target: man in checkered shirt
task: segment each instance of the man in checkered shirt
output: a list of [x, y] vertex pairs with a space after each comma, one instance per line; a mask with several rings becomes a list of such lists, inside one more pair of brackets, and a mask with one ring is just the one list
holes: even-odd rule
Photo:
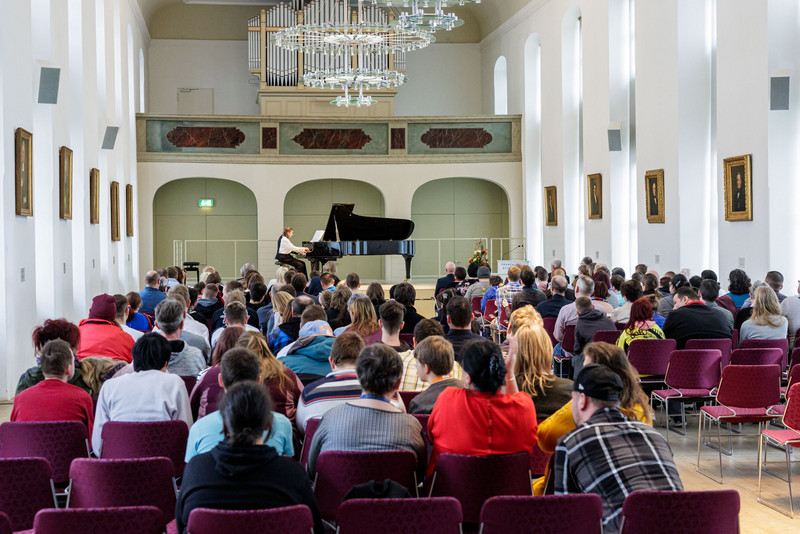
[[665, 439], [656, 431], [646, 424], [626, 418], [619, 408], [619, 399], [624, 385], [618, 375], [605, 366], [592, 364], [582, 368], [573, 385], [572, 412], [577, 428], [560, 439], [555, 451], [554, 468], [555, 494], [580, 493], [596, 493], [603, 500], [603, 533], [618, 533], [623, 503], [629, 493], [639, 490], [662, 491], [678, 491], [683, 489], [671, 451]]

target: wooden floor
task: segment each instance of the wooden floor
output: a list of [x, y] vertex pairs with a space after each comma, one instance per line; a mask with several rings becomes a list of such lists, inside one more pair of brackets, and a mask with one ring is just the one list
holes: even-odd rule
[[[740, 494], [741, 501], [740, 524], [742, 533], [751, 534], [779, 533], [784, 534], [800, 532], [800, 519], [791, 519], [757, 502], [757, 440], [755, 436], [735, 436], [734, 441], [734, 453], [732, 457], [723, 456], [724, 484], [719, 484], [696, 472], [697, 446], [697, 427], [696, 418], [691, 418], [688, 435], [684, 437], [673, 432], [669, 438], [685, 489], [690, 490], [701, 490], [736, 489]], [[763, 480], [764, 488], [764, 497], [771, 499], [782, 507], [786, 507], [788, 503], [788, 484], [782, 480], [766, 475]], [[703, 446], [701, 460], [704, 468], [715, 469], [719, 466], [717, 452]], [[770, 466], [776, 472], [785, 473], [783, 452], [776, 449], [769, 449], [768, 460], [779, 462]], [[795, 483], [795, 508], [800, 517], [800, 465], [795, 465], [792, 472]], [[0, 404], [0, 423], [9, 420], [12, 404]], [[750, 434], [755, 434], [755, 425], [745, 425], [744, 432]], [[800, 458], [800, 450], [792, 456]], [[666, 429], [659, 428], [663, 435]]]

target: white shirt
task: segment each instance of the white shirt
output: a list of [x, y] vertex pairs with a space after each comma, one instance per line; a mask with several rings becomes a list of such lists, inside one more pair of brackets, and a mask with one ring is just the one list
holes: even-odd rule
[[209, 331], [207, 326], [187, 314], [185, 317], [184, 322], [183, 330], [201, 337], [206, 341], [206, 345], [210, 346], [208, 342], [209, 338]]
[[144, 332], [141, 332], [137, 330], [131, 328], [124, 324], [123, 324], [121, 325], [120, 325], [123, 331], [129, 334], [134, 340], [135, 341], [137, 340], [144, 335]]
[[288, 238], [283, 235], [280, 241], [279, 254], [288, 254], [292, 252], [299, 253], [305, 252], [304, 248], [294, 246]]
[[[212, 351], [216, 344], [225, 328], [226, 327], [220, 327], [214, 331], [211, 339], [211, 343]], [[258, 328], [256, 328], [249, 324], [245, 324], [245, 331], [256, 332], [260, 332]]]
[[99, 455], [102, 443], [102, 428], [106, 421], [122, 421], [137, 422], [175, 420], [183, 420], [190, 428], [193, 421], [187, 390], [181, 377], [158, 370], [149, 370], [124, 375], [110, 379], [103, 384], [98, 398], [92, 437], [93, 452]]

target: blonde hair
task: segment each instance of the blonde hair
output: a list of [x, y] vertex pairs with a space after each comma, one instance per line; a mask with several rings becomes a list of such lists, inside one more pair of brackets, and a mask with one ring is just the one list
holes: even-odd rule
[[379, 327], [373, 304], [369, 298], [359, 297], [352, 301], [348, 309], [352, 314], [352, 322], [347, 330], [356, 333], [363, 338], [373, 334]]
[[279, 291], [272, 297], [273, 305], [275, 312], [279, 313], [281, 317], [285, 320], [288, 316], [289, 308], [291, 301], [295, 298], [287, 292], [283, 291]]
[[281, 393], [285, 393], [290, 387], [292, 382], [285, 372], [285, 367], [283, 363], [278, 360], [269, 348], [266, 338], [260, 333], [247, 331], [238, 338], [236, 346], [245, 348], [251, 351], [258, 356], [260, 364], [260, 375], [263, 382], [277, 381], [278, 388]]
[[199, 278], [199, 282], [206, 283], [206, 281], [209, 275], [216, 272], [216, 271], [214, 267], [209, 265], [205, 267]]
[[532, 397], [536, 397], [547, 385], [555, 380], [552, 370], [553, 360], [553, 347], [549, 336], [544, 327], [541, 315], [531, 306], [525, 306], [514, 311], [510, 318], [510, 326], [511, 336], [516, 339], [517, 355], [516, 374], [520, 390], [526, 393]]
[[754, 293], [752, 301], [753, 305], [753, 311], [750, 320], [755, 324], [761, 326], [766, 326], [779, 327], [783, 322], [780, 305], [776, 294], [774, 290], [767, 286], [757, 287]]

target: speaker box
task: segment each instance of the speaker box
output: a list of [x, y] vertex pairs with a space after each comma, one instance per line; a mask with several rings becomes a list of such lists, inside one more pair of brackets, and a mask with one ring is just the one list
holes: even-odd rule
[[790, 94], [790, 77], [788, 71], [773, 71], [770, 80], [770, 110], [789, 110]]
[[622, 126], [621, 122], [611, 122], [609, 126], [608, 133], [608, 139], [609, 151], [622, 151], [621, 130]]
[[119, 127], [113, 126], [106, 127], [101, 147], [101, 149], [108, 150], [113, 150], [115, 145], [116, 139], [118, 133]]
[[60, 68], [54, 67], [45, 67], [40, 67], [39, 88], [37, 102], [41, 104], [57, 104], [60, 76]]

